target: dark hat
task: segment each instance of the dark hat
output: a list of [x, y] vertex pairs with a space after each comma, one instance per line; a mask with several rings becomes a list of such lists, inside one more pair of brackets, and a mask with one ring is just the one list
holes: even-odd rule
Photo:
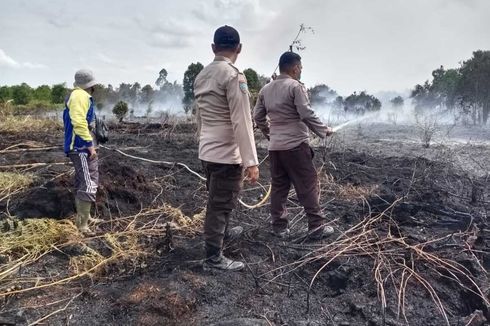
[[232, 27], [225, 25], [226, 26], [219, 27], [215, 32], [214, 36], [214, 40], [213, 40], [215, 45], [226, 48], [233, 47], [234, 47], [240, 43], [240, 37], [238, 31]]

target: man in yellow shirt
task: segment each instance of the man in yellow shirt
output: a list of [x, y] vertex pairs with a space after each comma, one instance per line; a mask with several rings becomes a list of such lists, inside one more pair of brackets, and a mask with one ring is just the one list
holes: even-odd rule
[[66, 105], [63, 115], [65, 136], [64, 141], [64, 151], [73, 163], [75, 170], [75, 185], [76, 191], [75, 200], [77, 213], [76, 224], [78, 230], [86, 235], [91, 235], [94, 233], [88, 228], [88, 223], [91, 219], [90, 212], [92, 204], [95, 201], [99, 178], [95, 136], [92, 132], [95, 122], [94, 102], [92, 98], [94, 87], [97, 83], [94, 78], [93, 73], [89, 70], [80, 70], [75, 73], [74, 88], [66, 101]]

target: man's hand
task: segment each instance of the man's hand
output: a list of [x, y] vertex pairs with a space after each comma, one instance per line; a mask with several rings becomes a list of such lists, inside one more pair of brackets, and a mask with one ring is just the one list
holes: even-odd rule
[[249, 183], [254, 184], [258, 179], [259, 175], [259, 171], [258, 166], [252, 166], [245, 169], [245, 180], [251, 182]]
[[326, 137], [327, 135], [327, 137], [332, 135], [334, 132], [333, 128], [329, 127], [327, 127]]
[[89, 151], [89, 159], [92, 159], [96, 157], [97, 155], [96, 151], [94, 146], [91, 146], [86, 149]]

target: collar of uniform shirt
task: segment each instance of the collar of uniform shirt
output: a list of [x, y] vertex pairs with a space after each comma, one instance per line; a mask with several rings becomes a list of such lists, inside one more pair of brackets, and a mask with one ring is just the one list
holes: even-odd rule
[[287, 74], [281, 74], [275, 79], [284, 79], [293, 78]]
[[225, 61], [229, 63], [232, 63], [232, 61], [228, 58], [224, 56], [215, 56], [214, 61]]

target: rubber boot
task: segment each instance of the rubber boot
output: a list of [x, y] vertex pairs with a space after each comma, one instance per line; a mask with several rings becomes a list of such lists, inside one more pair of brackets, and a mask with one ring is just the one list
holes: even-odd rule
[[79, 231], [85, 235], [89, 235], [90, 236], [94, 234], [89, 228], [88, 226], [88, 222], [90, 218], [90, 211], [92, 203], [90, 202], [81, 200], [77, 198], [75, 201], [76, 205], [77, 214], [76, 221], [76, 225]]

